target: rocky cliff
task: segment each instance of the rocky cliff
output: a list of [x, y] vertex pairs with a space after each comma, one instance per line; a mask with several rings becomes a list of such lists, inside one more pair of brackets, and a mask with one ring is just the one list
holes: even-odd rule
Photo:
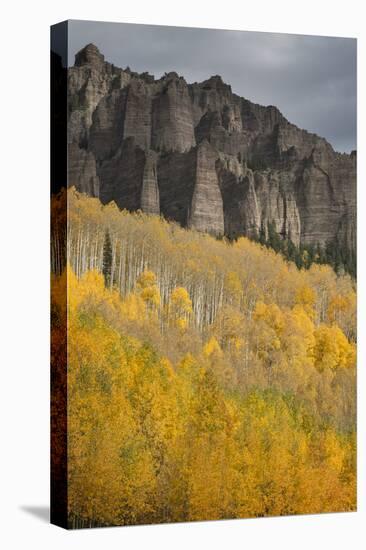
[[188, 227], [232, 238], [242, 235], [252, 236], [267, 232], [269, 222], [283, 238], [290, 239], [297, 245], [325, 244], [336, 239], [351, 249], [355, 248], [356, 196], [356, 152], [349, 155], [335, 152], [326, 140], [299, 128], [287, 121], [276, 107], [257, 105], [233, 93], [230, 86], [222, 81], [221, 76], [213, 76], [204, 82], [189, 84], [174, 72], [168, 73], [158, 80], [147, 73], [139, 74], [110, 65], [94, 45], [89, 44], [75, 56], [75, 66], [68, 70], [68, 122], [69, 162], [68, 185], [93, 196], [99, 196], [104, 203], [114, 200], [120, 207], [132, 210], [141, 209], [149, 213], [161, 214]]

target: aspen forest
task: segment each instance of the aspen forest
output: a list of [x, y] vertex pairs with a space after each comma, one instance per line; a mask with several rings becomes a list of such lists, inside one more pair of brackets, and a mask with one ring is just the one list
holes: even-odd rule
[[[71, 188], [52, 198], [52, 333], [52, 354], [55, 364], [61, 363], [67, 325], [68, 520], [70, 527], [120, 525], [258, 517], [356, 510], [356, 281], [347, 274], [338, 274], [328, 265], [313, 264], [305, 270], [264, 245], [243, 237], [234, 242], [183, 228], [158, 216], [120, 210], [113, 202], [106, 205]], [[54, 401], [65, 399], [56, 384]], [[67, 307], [63, 292], [67, 287]]]

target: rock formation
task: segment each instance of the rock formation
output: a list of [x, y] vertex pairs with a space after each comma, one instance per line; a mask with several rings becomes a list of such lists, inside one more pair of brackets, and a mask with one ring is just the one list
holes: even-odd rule
[[75, 56], [75, 65], [68, 70], [68, 116], [69, 163], [68, 184], [105, 202], [113, 200], [122, 208], [132, 210], [141, 209], [152, 214], [161, 214], [188, 227], [232, 238], [242, 235], [253, 236], [267, 231], [269, 222], [282, 238], [290, 239], [296, 244], [324, 244], [335, 239], [354, 250], [356, 228], [356, 154], [338, 154], [325, 139], [301, 129], [287, 121], [276, 107], [257, 105], [233, 93], [218, 75], [200, 83], [187, 84], [183, 78], [172, 72], [157, 80], [147, 73], [140, 74], [109, 64], [94, 45], [89, 44]]

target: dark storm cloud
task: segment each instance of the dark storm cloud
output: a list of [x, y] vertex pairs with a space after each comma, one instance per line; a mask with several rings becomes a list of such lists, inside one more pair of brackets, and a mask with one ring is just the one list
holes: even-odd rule
[[96, 44], [107, 60], [123, 68], [127, 66], [138, 72], [148, 71], [159, 78], [164, 72], [175, 71], [186, 78], [187, 82], [202, 81], [215, 74], [221, 75], [224, 81], [230, 84], [234, 92], [261, 105], [276, 105], [288, 120], [327, 139], [336, 150], [348, 152], [356, 148], [356, 39], [262, 33], [125, 24], [71, 21], [69, 28], [69, 64], [73, 65], [75, 53], [90, 42]]

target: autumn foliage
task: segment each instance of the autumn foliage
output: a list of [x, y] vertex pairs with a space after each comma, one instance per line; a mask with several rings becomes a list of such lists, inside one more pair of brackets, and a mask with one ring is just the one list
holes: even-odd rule
[[[62, 288], [68, 287], [68, 509], [70, 525], [106, 525], [248, 517], [354, 510], [356, 505], [355, 436], [355, 284], [348, 276], [338, 277], [330, 267], [314, 265], [308, 271], [300, 270], [274, 252], [244, 238], [233, 244], [178, 227], [154, 216], [127, 213], [69, 190], [68, 263], [64, 270], [53, 269], [53, 306], [55, 340], [62, 324]], [[110, 241], [110, 269], [107, 281], [104, 275], [103, 249], [106, 233]]]

